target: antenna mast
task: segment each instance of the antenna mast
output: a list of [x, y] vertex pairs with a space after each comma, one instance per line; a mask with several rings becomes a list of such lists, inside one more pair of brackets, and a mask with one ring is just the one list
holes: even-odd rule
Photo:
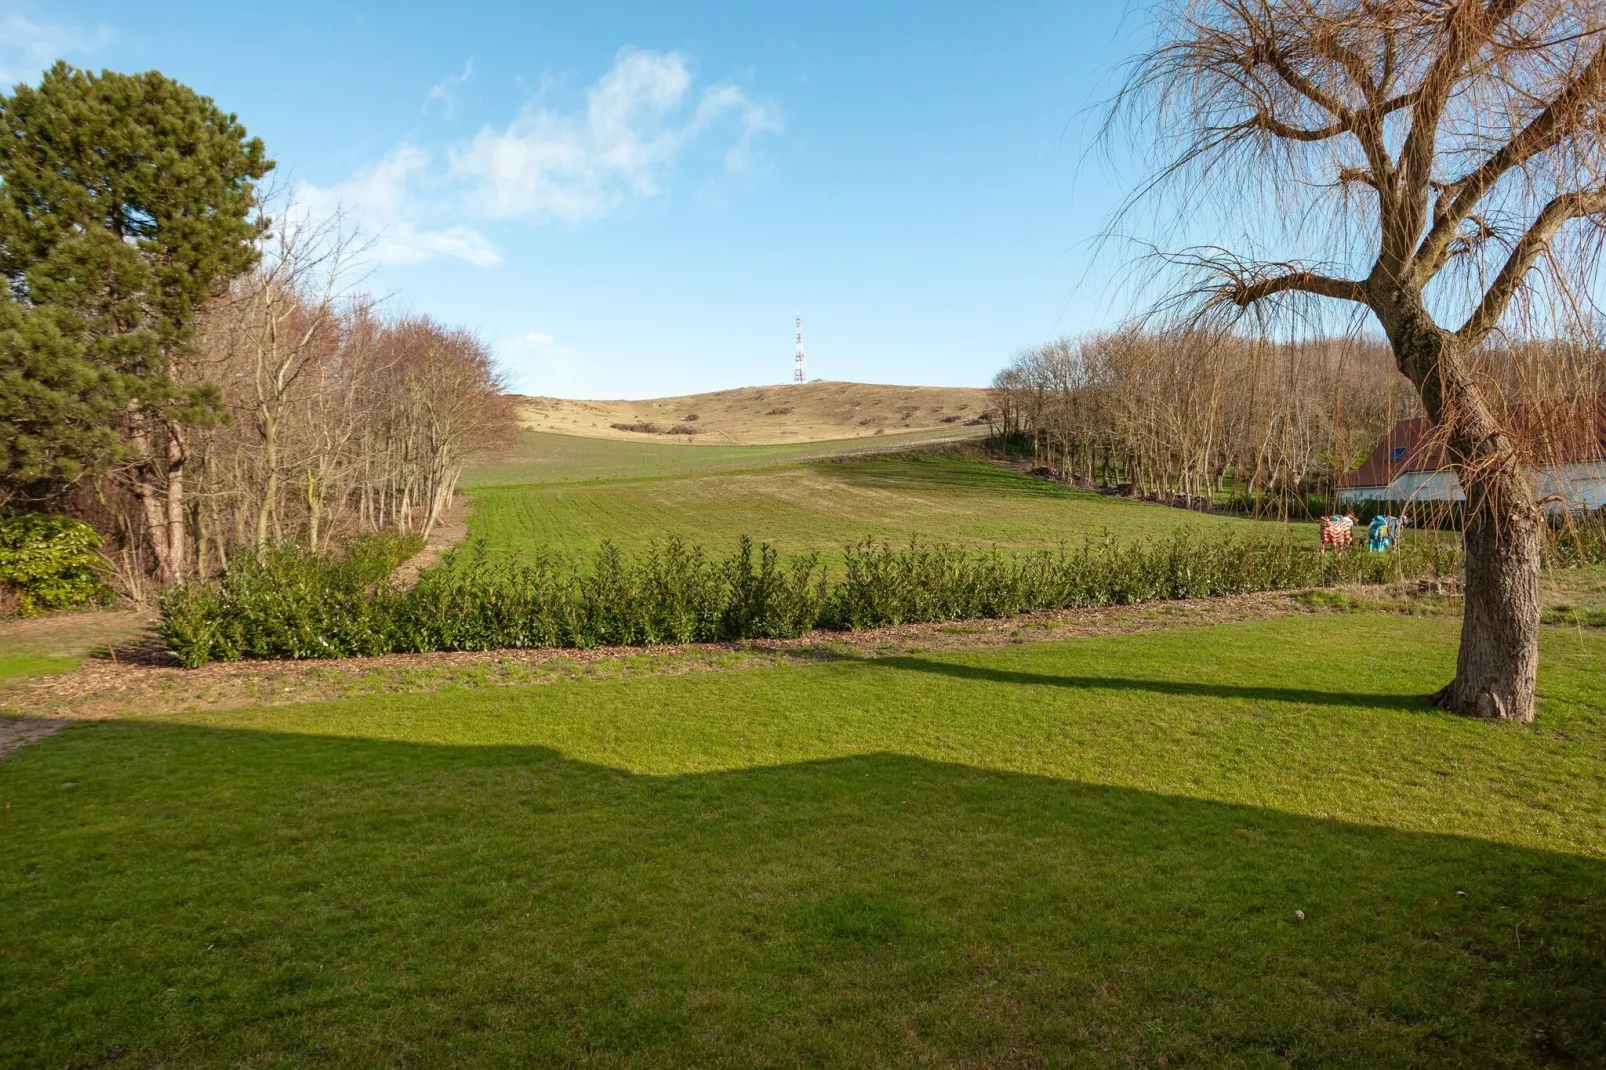
[[801, 314], [798, 313], [796, 319], [796, 341], [794, 382], [800, 384], [806, 382], [805, 359], [805, 354], [802, 337]]

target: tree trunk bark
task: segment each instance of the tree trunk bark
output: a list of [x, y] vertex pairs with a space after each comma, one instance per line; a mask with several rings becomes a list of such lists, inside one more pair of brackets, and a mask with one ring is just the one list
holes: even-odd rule
[[149, 425], [145, 409], [136, 401], [131, 401], [128, 406], [130, 438], [139, 460], [135, 467], [134, 490], [142, 510], [148, 540], [156, 560], [159, 582], [165, 586], [175, 581], [177, 576], [173, 567], [169, 539], [169, 528], [163, 515], [160, 493], [157, 483], [156, 459], [150, 439]]
[[1430, 698], [1436, 705], [1464, 715], [1530, 723], [1535, 715], [1540, 610], [1539, 579], [1544, 532], [1543, 519], [1512, 442], [1463, 365], [1456, 338], [1435, 325], [1419, 301], [1408, 299], [1378, 313], [1390, 337], [1399, 369], [1414, 382], [1429, 417], [1444, 435], [1451, 463], [1466, 496], [1464, 531], [1465, 585], [1462, 631], [1455, 678]]
[[[1469, 478], [1464, 550], [1466, 573], [1463, 622], [1455, 679], [1432, 697], [1436, 705], [1467, 715], [1529, 723], [1534, 719], [1540, 618], [1539, 579], [1544, 524], [1524, 478], [1516, 471], [1510, 478]], [[1496, 482], [1500, 487], [1479, 486]]]
[[275, 416], [264, 406], [258, 409], [258, 427], [266, 471], [265, 487], [256, 518], [256, 539], [259, 549], [266, 546], [269, 542], [270, 520], [275, 514], [279, 492], [279, 466], [277, 428]]
[[187, 454], [178, 425], [170, 421], [168, 427], [168, 453], [166, 499], [166, 513], [168, 553], [168, 569], [172, 582], [182, 577], [187, 569], [187, 548], [185, 502], [185, 468]]

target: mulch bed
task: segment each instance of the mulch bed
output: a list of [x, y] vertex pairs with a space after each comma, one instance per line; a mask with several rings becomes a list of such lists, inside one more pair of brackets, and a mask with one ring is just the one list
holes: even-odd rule
[[[33, 723], [174, 713], [327, 700], [360, 694], [425, 692], [456, 686], [517, 686], [568, 680], [671, 674], [795, 662], [979, 649], [1032, 641], [1141, 632], [1270, 618], [1309, 611], [1287, 591], [1248, 595], [1035, 613], [1006, 618], [903, 625], [853, 632], [816, 631], [798, 639], [579, 649], [514, 649], [407, 654], [333, 660], [216, 662], [194, 669], [181, 669], [153, 638], [127, 643], [87, 660], [75, 671], [19, 679], [0, 689], [0, 712], [20, 714]], [[11, 736], [24, 732], [12, 720], [4, 723]]]

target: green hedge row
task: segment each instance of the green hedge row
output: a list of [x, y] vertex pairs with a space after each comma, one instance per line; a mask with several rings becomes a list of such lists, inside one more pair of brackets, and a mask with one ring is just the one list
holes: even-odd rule
[[358, 559], [387, 560], [359, 543], [343, 557], [322, 557], [286, 545], [238, 563], [217, 579], [173, 587], [163, 595], [161, 629], [168, 648], [187, 666], [228, 659], [328, 658], [392, 653], [532, 647], [575, 647], [794, 637], [814, 628], [855, 629], [900, 623], [1001, 616], [1030, 611], [1453, 574], [1457, 551], [1446, 541], [1422, 537], [1387, 555], [1355, 549], [1323, 555], [1291, 536], [1216, 541], [1187, 531], [1165, 540], [1120, 545], [1111, 540], [1056, 551], [978, 552], [951, 545], [915, 543], [901, 549], [870, 541], [846, 549], [841, 578], [830, 577], [816, 554], [783, 561], [774, 549], [743, 538], [735, 552], [718, 560], [674, 538], [632, 557], [605, 543], [587, 567], [545, 552], [525, 561], [472, 550], [427, 570], [410, 590], [387, 581], [377, 568], [354, 565]]

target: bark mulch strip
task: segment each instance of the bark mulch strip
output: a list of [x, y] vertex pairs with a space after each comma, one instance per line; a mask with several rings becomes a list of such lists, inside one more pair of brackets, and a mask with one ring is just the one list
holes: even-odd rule
[[[31, 721], [93, 719], [319, 701], [364, 694], [429, 692], [451, 687], [518, 686], [578, 679], [603, 679], [650, 674], [664, 675], [795, 662], [970, 650], [1052, 639], [1139, 633], [1163, 629], [1265, 619], [1311, 610], [1288, 591], [1249, 595], [1036, 613], [1007, 618], [893, 626], [851, 633], [816, 631], [800, 639], [583, 649], [522, 649], [394, 655], [334, 660], [216, 662], [197, 669], [182, 669], [150, 641], [128, 643], [111, 655], [89, 658], [76, 671], [13, 680], [0, 688], [0, 712], [22, 714]], [[26, 734], [14, 721], [5, 723], [9, 735]]]

